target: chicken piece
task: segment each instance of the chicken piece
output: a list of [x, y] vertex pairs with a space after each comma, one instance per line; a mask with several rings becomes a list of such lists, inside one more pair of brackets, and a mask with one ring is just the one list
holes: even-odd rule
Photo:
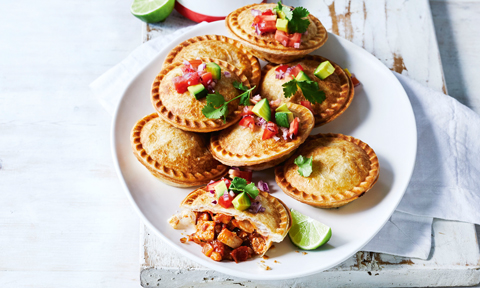
[[195, 232], [196, 237], [203, 241], [208, 242], [213, 241], [215, 236], [215, 222], [213, 221], [200, 221], [196, 226], [196, 234]]
[[218, 223], [228, 224], [231, 220], [234, 217], [223, 214], [218, 213], [220, 214], [216, 214], [213, 218], [214, 221]]
[[255, 231], [255, 227], [252, 225], [250, 221], [246, 220], [238, 220], [234, 219], [233, 218], [232, 223], [235, 227], [237, 227], [242, 230], [249, 233], [253, 233]]
[[206, 212], [202, 212], [204, 213], [200, 213], [197, 218], [197, 223], [201, 221], [208, 221], [212, 220], [210, 218], [210, 214]]
[[256, 254], [262, 254], [266, 248], [266, 243], [263, 237], [256, 234], [255, 236], [251, 237], [251, 245], [253, 249]]
[[241, 231], [237, 233], [237, 236], [241, 238], [244, 241], [248, 240], [249, 233], [246, 232], [242, 230]]
[[175, 229], [177, 229], [180, 223], [180, 220], [177, 215], [175, 215], [171, 216], [168, 220], [168, 223]]
[[247, 259], [251, 258], [251, 254], [249, 252], [249, 247], [243, 246], [242, 246], [235, 249], [230, 253], [235, 262], [238, 263], [242, 261], [246, 261]]
[[227, 229], [223, 229], [219, 235], [218, 234], [217, 240], [234, 249], [242, 245], [243, 241], [240, 237], [237, 236], [235, 232], [232, 232]]
[[213, 246], [210, 244], [208, 243], [204, 245], [202, 249], [202, 253], [208, 257], [210, 257], [212, 253], [214, 250]]
[[221, 261], [222, 259], [222, 255], [220, 253], [216, 252], [212, 252], [211, 256], [210, 257], [212, 260], [217, 261]]

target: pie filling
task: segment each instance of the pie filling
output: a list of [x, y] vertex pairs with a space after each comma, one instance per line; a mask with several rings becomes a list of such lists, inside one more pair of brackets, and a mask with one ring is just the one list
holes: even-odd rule
[[202, 252], [208, 257], [215, 261], [229, 260], [233, 260], [237, 263], [244, 261], [256, 255], [263, 254], [267, 248], [267, 242], [265, 237], [256, 232], [255, 226], [249, 220], [237, 220], [235, 217], [219, 213], [217, 214], [210, 212], [195, 212], [196, 216], [195, 224], [196, 226], [196, 232], [188, 236], [188, 241], [192, 241], [202, 246]]

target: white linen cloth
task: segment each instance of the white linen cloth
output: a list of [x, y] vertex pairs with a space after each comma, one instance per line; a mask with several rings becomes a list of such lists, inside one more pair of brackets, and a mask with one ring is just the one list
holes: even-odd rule
[[[463, 221], [480, 224], [480, 116], [451, 97], [427, 88], [404, 76], [395, 73], [408, 95], [415, 113], [418, 137], [418, 149], [415, 167], [412, 178], [404, 197], [397, 209], [382, 229], [362, 250], [424, 259], [428, 258], [431, 248], [431, 232], [433, 218]], [[129, 56], [91, 83], [90, 87], [105, 109], [112, 114], [127, 84], [165, 45], [181, 34], [191, 29], [193, 25], [179, 30], [165, 37], [153, 39], [135, 49]]]

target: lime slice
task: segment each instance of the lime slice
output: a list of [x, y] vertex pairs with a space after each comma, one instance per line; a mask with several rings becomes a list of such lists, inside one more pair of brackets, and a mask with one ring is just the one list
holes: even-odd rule
[[329, 241], [332, 235], [331, 228], [309, 217], [304, 215], [297, 211], [291, 208], [291, 212], [293, 223], [288, 235], [293, 244], [304, 250], [312, 250], [317, 248], [321, 246]]
[[175, 0], [134, 0], [131, 7], [131, 13], [138, 18], [148, 23], [154, 23], [158, 22], [163, 21], [168, 17], [173, 10], [175, 2]]

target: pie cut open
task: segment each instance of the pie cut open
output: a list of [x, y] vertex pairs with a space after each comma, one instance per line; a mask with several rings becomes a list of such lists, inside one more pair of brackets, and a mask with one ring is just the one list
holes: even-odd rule
[[[275, 169], [276, 182], [287, 195], [298, 201], [314, 206], [324, 208], [333, 208], [342, 206], [358, 198], [371, 189], [378, 179], [379, 171], [379, 164], [377, 156], [372, 148], [365, 143], [353, 137], [340, 134], [318, 134], [310, 136], [300, 148], [284, 164]], [[312, 157], [312, 172], [310, 176], [304, 178], [298, 171], [298, 167], [294, 162], [299, 155], [308, 158]]]

